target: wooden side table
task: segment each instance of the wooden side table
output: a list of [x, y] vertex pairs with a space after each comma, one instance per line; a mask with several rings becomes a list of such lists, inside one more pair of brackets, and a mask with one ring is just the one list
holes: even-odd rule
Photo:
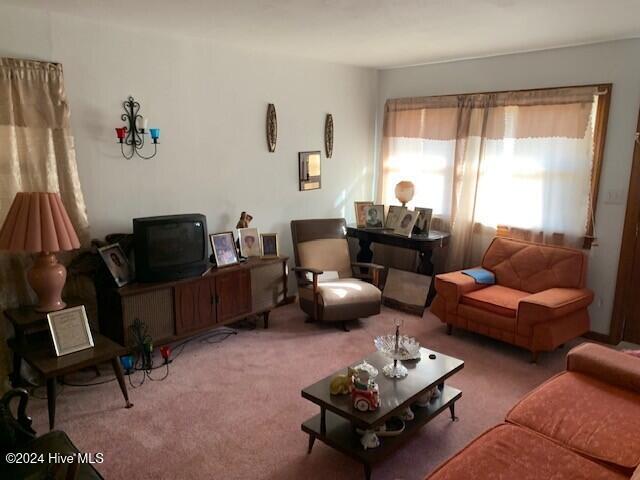
[[[21, 364], [22, 358], [19, 353], [19, 350], [23, 350], [28, 347], [32, 336], [44, 336], [44, 332], [49, 333], [49, 329], [47, 321], [46, 313], [38, 312], [31, 306], [21, 306], [19, 307], [5, 310], [4, 315], [9, 321], [14, 329], [15, 337], [12, 341], [8, 341], [9, 346], [13, 352], [13, 371], [11, 375], [11, 383], [13, 388], [17, 388], [21, 386], [22, 380], [20, 374]], [[85, 304], [81, 299], [73, 298], [66, 299], [68, 309], [69, 308]], [[87, 314], [91, 324], [91, 312], [87, 310]]]
[[129, 400], [123, 373], [119, 360], [119, 356], [129, 353], [126, 348], [99, 334], [93, 333], [94, 347], [59, 357], [54, 352], [50, 338], [46, 335], [43, 333], [30, 337], [28, 345], [17, 343], [14, 338], [9, 344], [13, 351], [46, 379], [49, 422], [50, 429], [54, 429], [56, 402], [57, 378], [84, 368], [94, 366], [109, 361], [111, 364], [126, 403], [126, 409], [133, 406]]

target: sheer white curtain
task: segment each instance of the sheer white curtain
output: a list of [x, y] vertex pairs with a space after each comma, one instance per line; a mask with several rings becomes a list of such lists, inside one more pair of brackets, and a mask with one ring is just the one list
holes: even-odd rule
[[385, 106], [379, 200], [387, 204], [395, 204], [394, 187], [399, 180], [412, 180], [417, 187], [411, 206], [434, 208], [434, 215], [444, 220], [440, 224], [450, 228], [451, 238], [447, 268], [452, 270], [477, 264], [489, 241], [499, 231], [526, 231], [530, 238], [581, 247], [588, 229], [592, 188], [594, 129], [598, 90], [596, 86], [530, 91], [389, 100]]
[[588, 202], [593, 156], [593, 122], [591, 120], [583, 138], [515, 138], [513, 131], [517, 124], [518, 107], [510, 107], [508, 112], [505, 138], [485, 141], [484, 152], [478, 184], [475, 220], [484, 226], [496, 228], [503, 225], [542, 233], [546, 236], [562, 233], [566, 243], [581, 246], [589, 215]]
[[413, 200], [407, 205], [411, 208], [416, 207], [425, 207], [433, 209], [434, 215], [448, 219], [451, 215], [451, 202], [453, 183], [453, 161], [456, 141], [433, 140], [417, 138], [392, 138], [389, 142], [389, 147], [394, 153], [386, 162], [384, 171], [385, 187], [382, 200], [385, 205], [389, 205], [398, 203], [395, 197], [394, 188], [397, 183], [403, 180], [409, 179], [422, 188], [417, 188]]

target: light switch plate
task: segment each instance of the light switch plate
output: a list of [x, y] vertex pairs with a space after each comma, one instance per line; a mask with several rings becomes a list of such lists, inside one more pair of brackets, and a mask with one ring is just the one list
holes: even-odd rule
[[607, 191], [605, 196], [604, 203], [614, 205], [623, 205], [625, 201], [625, 194], [623, 190], [617, 189], [613, 189]]

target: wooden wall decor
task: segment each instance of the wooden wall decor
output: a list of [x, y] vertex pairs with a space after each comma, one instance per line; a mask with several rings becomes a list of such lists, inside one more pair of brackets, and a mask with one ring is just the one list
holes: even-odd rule
[[269, 152], [274, 152], [276, 148], [277, 136], [277, 119], [276, 110], [274, 104], [269, 103], [267, 110], [266, 127], [266, 131], [267, 143]]
[[325, 121], [325, 148], [326, 158], [331, 158], [333, 150], [334, 130], [334, 126], [333, 121], [332, 114], [327, 114]]

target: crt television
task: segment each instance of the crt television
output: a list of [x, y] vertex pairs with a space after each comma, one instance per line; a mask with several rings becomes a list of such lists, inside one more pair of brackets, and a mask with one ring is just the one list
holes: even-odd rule
[[136, 279], [141, 282], [168, 281], [200, 275], [208, 268], [208, 253], [206, 216], [200, 214], [174, 215], [150, 217], [133, 219], [133, 230], [134, 236]]

